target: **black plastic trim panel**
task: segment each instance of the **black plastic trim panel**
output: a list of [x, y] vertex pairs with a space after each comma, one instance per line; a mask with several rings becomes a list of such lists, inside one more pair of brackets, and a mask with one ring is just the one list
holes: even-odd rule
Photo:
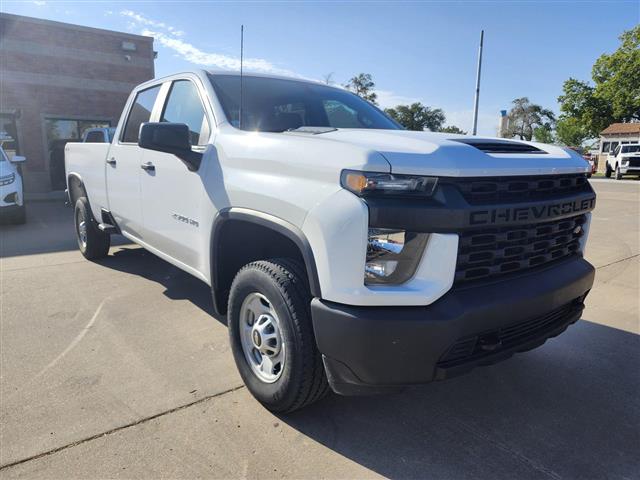
[[[561, 332], [580, 317], [582, 301], [593, 285], [595, 273], [594, 267], [581, 258], [574, 258], [517, 278], [473, 286], [455, 287], [431, 305], [422, 307], [410, 307], [350, 306], [314, 299], [311, 306], [315, 336], [320, 352], [324, 355], [330, 383], [336, 392], [344, 394], [379, 393], [405, 385], [425, 383], [450, 377], [467, 371], [477, 366], [496, 362], [507, 358], [516, 352], [533, 348]], [[449, 364], [441, 363], [443, 358], [460, 339], [480, 336], [485, 333], [508, 329], [516, 325], [547, 316], [568, 305], [575, 306], [555, 323], [492, 353]]]

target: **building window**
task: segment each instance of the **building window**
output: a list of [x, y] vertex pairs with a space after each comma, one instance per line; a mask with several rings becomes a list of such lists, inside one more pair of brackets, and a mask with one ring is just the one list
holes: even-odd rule
[[66, 143], [80, 140], [85, 130], [92, 128], [107, 128], [111, 126], [111, 121], [55, 118], [45, 118], [45, 129], [47, 150], [49, 161], [49, 171], [52, 188], [54, 190], [63, 190], [66, 184], [64, 160], [64, 150]]
[[602, 147], [602, 153], [608, 153], [610, 150], [610, 142], [603, 142]]

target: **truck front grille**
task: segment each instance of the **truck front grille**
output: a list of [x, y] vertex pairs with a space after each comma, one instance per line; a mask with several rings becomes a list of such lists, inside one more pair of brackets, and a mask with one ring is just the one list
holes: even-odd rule
[[442, 183], [451, 183], [457, 188], [468, 202], [473, 205], [484, 204], [493, 204], [509, 202], [524, 202], [538, 200], [548, 200], [564, 196], [564, 195], [590, 191], [586, 174], [567, 174], [563, 175], [522, 176], [506, 177], [481, 177], [453, 179], [454, 178], [443, 179]]
[[516, 226], [473, 229], [461, 233], [459, 239], [458, 258], [455, 277], [455, 284], [497, 277], [555, 262], [580, 253], [579, 239], [583, 234], [583, 226], [587, 220], [584, 214], [569, 218], [541, 223]]
[[635, 168], [636, 168], [640, 167], [640, 156], [636, 156], [638, 157], [632, 157], [628, 159], [628, 167]]

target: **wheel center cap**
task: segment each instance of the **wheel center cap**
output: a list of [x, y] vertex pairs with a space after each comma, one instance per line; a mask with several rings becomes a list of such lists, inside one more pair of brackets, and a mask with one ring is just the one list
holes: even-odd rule
[[252, 335], [254, 344], [257, 346], [255, 347], [260, 347], [262, 342], [261, 336], [257, 330], [254, 330]]

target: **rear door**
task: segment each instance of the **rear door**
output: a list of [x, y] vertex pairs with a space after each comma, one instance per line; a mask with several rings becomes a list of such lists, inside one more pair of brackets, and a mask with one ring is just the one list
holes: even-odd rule
[[[161, 252], [184, 265], [200, 271], [204, 268], [202, 251], [205, 246], [201, 244], [208, 236], [202, 232], [202, 220], [201, 216], [206, 193], [202, 176], [206, 170], [206, 156], [198, 171], [191, 172], [179, 158], [171, 154], [149, 150], [145, 150], [143, 158], [146, 170], [141, 170], [142, 206], [147, 243]], [[172, 81], [159, 115], [159, 121], [185, 124], [189, 127], [192, 147], [193, 150], [203, 152], [209, 140], [212, 122], [212, 118], [205, 107], [205, 92], [199, 88], [195, 79], [185, 78]]]
[[123, 127], [118, 134], [118, 138], [114, 140], [107, 156], [106, 175], [109, 208], [122, 232], [142, 240], [144, 239], [141, 200], [141, 191], [140, 180], [142, 171], [141, 167], [143, 155], [143, 149], [139, 148], [137, 143], [140, 125], [153, 119], [162, 84], [138, 91], [131, 105]]

